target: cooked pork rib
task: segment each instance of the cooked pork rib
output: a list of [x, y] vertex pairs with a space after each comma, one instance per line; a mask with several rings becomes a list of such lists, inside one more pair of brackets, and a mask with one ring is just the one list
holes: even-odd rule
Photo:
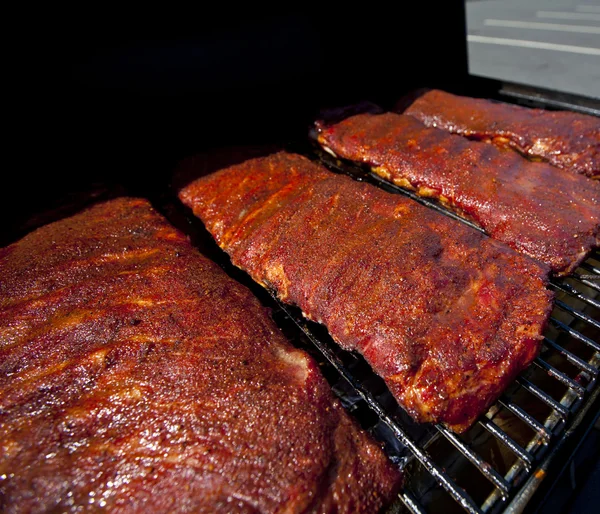
[[547, 268], [476, 231], [407, 199], [332, 173], [298, 155], [280, 153], [225, 169], [193, 182], [180, 193], [181, 200], [193, 209], [234, 263], [267, 288], [273, 289], [283, 301], [298, 305], [307, 317], [325, 325], [334, 339], [345, 349], [359, 351], [387, 384], [401, 405], [418, 421], [444, 422], [455, 431], [465, 431], [539, 351], [542, 330], [550, 312], [552, 295], [546, 290]]
[[570, 273], [600, 241], [600, 183], [579, 175], [566, 173], [548, 164], [530, 162], [513, 152], [498, 149], [494, 146], [474, 141], [433, 128], [428, 128], [411, 116], [388, 113], [377, 115], [366, 114], [351, 117], [331, 126], [317, 125], [320, 130], [318, 137], [320, 144], [340, 157], [368, 164], [376, 174], [398, 185], [416, 190], [417, 194], [436, 198], [463, 216], [474, 221], [490, 235], [517, 250], [550, 266], [555, 274], [562, 275]]
[[312, 359], [289, 345], [254, 296], [196, 250], [142, 199], [118, 199], [40, 229], [0, 252], [0, 509], [4, 512], [81, 512], [104, 508], [112, 512], [375, 512], [390, 501], [398, 486], [399, 474], [372, 440], [352, 422], [333, 396]]
[[415, 117], [427, 125], [466, 136], [490, 141], [500, 146], [508, 146], [526, 155], [545, 160], [555, 166], [594, 178], [600, 178], [600, 119], [592, 116], [566, 111], [549, 111], [541, 109], [534, 109], [487, 100], [453, 95], [439, 90], [431, 90], [420, 97], [406, 109], [404, 113]]

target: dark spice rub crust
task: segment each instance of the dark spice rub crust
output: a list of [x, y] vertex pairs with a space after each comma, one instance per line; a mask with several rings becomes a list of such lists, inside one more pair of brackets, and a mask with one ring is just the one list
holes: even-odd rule
[[276, 291], [281, 300], [298, 305], [308, 317], [326, 326], [334, 339], [346, 349], [359, 351], [388, 385], [400, 404], [418, 421], [443, 422], [457, 432], [466, 430], [538, 352], [542, 331], [551, 308], [552, 295], [547, 289], [547, 268], [476, 231], [407, 199], [332, 173], [298, 155], [279, 153], [263, 159], [251, 160], [197, 180], [180, 193], [181, 200], [194, 210], [235, 264], [249, 273], [256, 281]]
[[392, 500], [399, 485], [399, 473], [369, 436], [355, 425], [334, 397], [311, 357], [289, 345], [255, 297], [192, 247], [184, 235], [175, 230], [142, 199], [118, 199], [40, 229], [0, 252], [0, 509], [4, 512], [92, 511], [103, 507], [111, 512], [347, 512], [374, 512]]
[[555, 166], [594, 178], [600, 178], [600, 119], [593, 116], [566, 111], [553, 111], [529, 108], [481, 99], [459, 96], [438, 90], [431, 90], [420, 97], [403, 112], [415, 117], [427, 125], [469, 137], [486, 140], [500, 146], [508, 146], [528, 156], [545, 160]]
[[398, 185], [416, 190], [417, 194], [436, 198], [464, 217], [473, 220], [491, 236], [507, 244], [514, 249], [547, 264], [556, 275], [564, 275], [573, 271], [600, 242], [600, 183], [580, 175], [565, 173], [549, 164], [530, 162], [513, 152], [499, 149], [492, 145], [474, 141], [433, 128], [428, 128], [411, 116], [388, 113], [379, 115], [358, 115], [328, 127], [320, 126], [319, 143], [340, 157], [367, 164], [380, 176]]

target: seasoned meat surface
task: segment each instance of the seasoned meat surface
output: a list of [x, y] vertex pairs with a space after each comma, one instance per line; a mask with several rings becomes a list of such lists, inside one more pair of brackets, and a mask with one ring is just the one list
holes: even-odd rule
[[439, 90], [431, 90], [420, 97], [406, 109], [404, 113], [415, 117], [427, 125], [466, 136], [490, 141], [500, 146], [508, 146], [530, 157], [543, 159], [555, 166], [594, 178], [600, 178], [600, 119], [592, 116], [566, 111], [551, 111], [524, 107], [482, 99], [458, 96]]
[[465, 430], [498, 396], [508, 383], [536, 356], [553, 297], [546, 287], [547, 268], [470, 228], [407, 199], [329, 172], [303, 157], [280, 152], [270, 157], [248, 161], [194, 181], [179, 196], [201, 218], [220, 246], [231, 255], [232, 261], [264, 286], [275, 291], [283, 301], [298, 305], [308, 318], [325, 325], [331, 335], [343, 348], [360, 352], [384, 380], [401, 405], [418, 421], [444, 422], [457, 432]]
[[515, 153], [425, 126], [413, 117], [391, 113], [378, 115], [358, 115], [331, 126], [318, 125], [320, 129], [318, 139], [321, 144], [340, 157], [367, 164], [379, 175], [395, 184], [415, 190], [420, 195], [436, 198], [464, 217], [473, 220], [491, 236], [509, 245], [514, 249], [549, 265], [555, 274], [562, 275], [570, 273], [600, 241], [600, 183], [580, 175], [565, 173], [548, 164], [530, 162]]
[[312, 359], [288, 343], [250, 291], [225, 275], [218, 266], [202, 256], [143, 199], [118, 199], [35, 231], [17, 243], [0, 250], [0, 511], [5, 512], [72, 512], [106, 510], [112, 512], [292, 513], [307, 512], [375, 512], [391, 500], [399, 484], [399, 473], [365, 432], [358, 428], [334, 398]]

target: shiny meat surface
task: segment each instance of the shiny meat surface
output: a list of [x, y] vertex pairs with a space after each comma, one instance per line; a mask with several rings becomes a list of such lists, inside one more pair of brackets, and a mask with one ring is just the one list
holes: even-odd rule
[[493, 102], [489, 100], [458, 96], [438, 90], [431, 90], [420, 97], [403, 112], [415, 117], [427, 125], [462, 135], [492, 142], [500, 146], [508, 146], [528, 156], [545, 160], [555, 166], [594, 178], [600, 178], [600, 119], [592, 116], [566, 111], [551, 111]]
[[466, 430], [537, 353], [553, 295], [545, 289], [547, 268], [476, 231], [407, 199], [332, 173], [298, 155], [280, 153], [261, 159], [252, 160], [197, 180], [182, 191], [179, 197], [199, 216], [235, 265], [247, 271], [257, 282], [275, 291], [283, 301], [298, 305], [307, 317], [325, 325], [333, 338], [346, 349], [359, 351], [386, 383], [401, 405], [418, 421], [444, 422], [457, 432]]
[[514, 249], [549, 265], [555, 274], [563, 275], [573, 271], [592, 249], [600, 244], [600, 183], [579, 175], [565, 173], [546, 163], [533, 163], [512, 152], [425, 126], [413, 117], [391, 113], [377, 115], [357, 115], [330, 127], [320, 126], [319, 143], [340, 157], [369, 165], [375, 173], [396, 184], [416, 191], [418, 195], [436, 198], [462, 216], [472, 220], [493, 237], [507, 244]]
[[5, 512], [79, 512], [84, 511], [241, 513], [274, 512], [374, 512], [391, 500], [399, 484], [399, 474], [375, 443], [345, 413], [310, 357], [288, 344], [256, 297], [201, 255], [144, 200], [118, 199], [38, 230], [0, 252], [0, 511]]

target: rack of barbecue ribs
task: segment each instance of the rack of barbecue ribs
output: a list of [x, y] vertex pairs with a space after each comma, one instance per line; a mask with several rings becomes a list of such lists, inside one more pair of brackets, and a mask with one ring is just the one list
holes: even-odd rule
[[536, 356], [552, 303], [552, 294], [546, 289], [548, 268], [469, 227], [409, 199], [328, 171], [298, 154], [279, 153], [233, 166], [194, 181], [180, 192], [180, 197], [202, 221], [235, 265], [248, 272], [254, 280], [276, 293], [282, 301], [299, 306], [307, 318], [325, 325], [333, 339], [345, 349], [358, 351], [384, 380], [402, 407], [419, 422], [442, 422], [459, 433], [467, 429]]
[[185, 236], [170, 226], [144, 199], [117, 199], [40, 229], [0, 251], [0, 508], [7, 512], [55, 512], [101, 509], [123, 512], [376, 512], [393, 498], [399, 486], [399, 474], [380, 449], [345, 413], [310, 356], [290, 345], [255, 297], [192, 247]]
[[403, 112], [418, 119], [426, 125], [476, 139], [488, 141], [500, 146], [507, 146], [527, 156], [544, 160], [555, 166], [594, 178], [600, 178], [600, 119], [593, 116], [565, 111], [551, 111], [524, 107], [482, 99], [458, 96], [439, 90], [430, 90], [417, 99]]
[[419, 195], [435, 198], [452, 210], [483, 228], [488, 235], [505, 243], [514, 249], [547, 264], [555, 275], [565, 275], [573, 271], [600, 242], [600, 183], [581, 175], [566, 173], [546, 163], [530, 162], [516, 153], [425, 126], [414, 117], [392, 113], [356, 115], [329, 126], [317, 121], [318, 141], [328, 151], [339, 157], [367, 165], [374, 173], [395, 184], [415, 191]]

